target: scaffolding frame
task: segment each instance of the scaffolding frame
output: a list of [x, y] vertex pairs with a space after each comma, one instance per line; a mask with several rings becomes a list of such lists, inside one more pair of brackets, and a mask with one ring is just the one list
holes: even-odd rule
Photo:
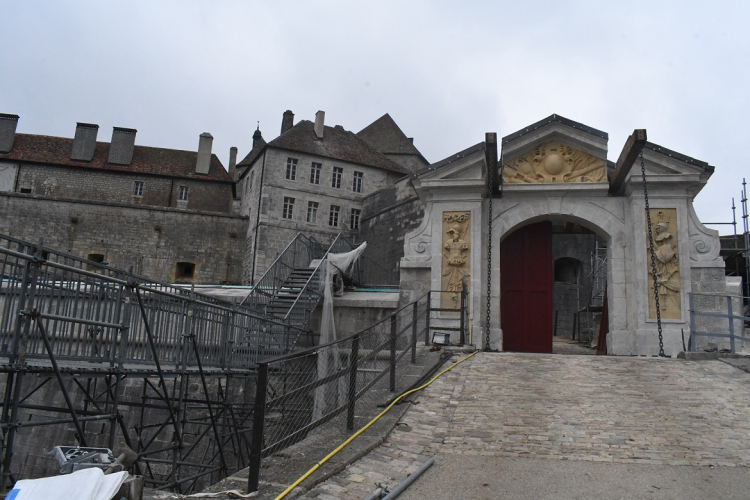
[[[24, 475], [14, 454], [21, 445], [27, 450], [72, 443], [32, 442], [32, 430], [54, 425], [56, 438], [73, 439], [81, 446], [112, 446], [122, 440], [140, 456], [135, 469], [151, 487], [189, 493], [248, 466], [254, 402], [237, 396], [253, 393], [258, 361], [280, 355], [275, 331], [298, 337], [297, 331], [254, 310], [132, 274], [63, 253], [0, 234], [0, 373], [4, 380], [0, 425], [0, 477], [3, 493]], [[56, 386], [58, 392], [43, 396]]]

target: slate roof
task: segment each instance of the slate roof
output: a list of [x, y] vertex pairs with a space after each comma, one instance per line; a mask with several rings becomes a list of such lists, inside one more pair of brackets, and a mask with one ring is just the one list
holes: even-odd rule
[[701, 168], [705, 171], [714, 173], [715, 167], [707, 163], [666, 148], [647, 141], [644, 146], [645, 149], [649, 149], [653, 151], [695, 166]]
[[434, 171], [479, 151], [483, 151], [486, 145], [487, 144], [483, 141], [452, 155], [440, 161], [430, 165], [427, 167], [420, 170], [412, 175], [415, 177]]
[[550, 123], [557, 122], [591, 134], [606, 140], [608, 139], [608, 134], [604, 132], [555, 114], [553, 114], [546, 118], [502, 138], [502, 145], [510, 142]]
[[216, 155], [212, 155], [208, 174], [195, 174], [197, 152], [134, 145], [133, 160], [129, 166], [117, 165], [108, 163], [110, 143], [97, 142], [93, 159], [89, 162], [70, 160], [74, 139], [30, 134], [16, 133], [11, 153], [0, 154], [0, 160], [10, 160], [28, 163], [48, 164], [58, 166], [76, 167], [102, 171], [127, 172], [214, 181], [233, 182]]
[[379, 152], [386, 154], [400, 154], [419, 155], [427, 163], [428, 163], [414, 145], [412, 140], [407, 137], [388, 113], [387, 113], [357, 133], [356, 136], [366, 142]]
[[308, 120], [302, 120], [281, 135], [262, 147], [255, 147], [237, 166], [248, 166], [253, 163], [266, 147], [272, 147], [301, 152], [319, 156], [383, 169], [401, 174], [410, 174], [408, 170], [389, 159], [351, 132], [338, 127], [324, 127], [323, 140], [316, 139], [313, 131], [314, 123]]

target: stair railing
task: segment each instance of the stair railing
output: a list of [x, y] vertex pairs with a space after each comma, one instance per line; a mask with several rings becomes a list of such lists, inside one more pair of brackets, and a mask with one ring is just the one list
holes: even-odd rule
[[256, 283], [251, 291], [243, 300], [240, 305], [248, 304], [258, 312], [265, 313], [267, 306], [294, 269], [301, 267], [307, 267], [317, 254], [321, 253], [321, 246], [316, 240], [298, 232], [295, 236]]
[[293, 348], [302, 332], [299, 328], [306, 327], [313, 312], [323, 297], [325, 284], [325, 268], [324, 264], [329, 254], [348, 252], [354, 249], [352, 244], [340, 235], [339, 233], [321, 258], [314, 270], [285, 316], [283, 321], [290, 325], [297, 326], [298, 328], [289, 330], [289, 334], [294, 336], [294, 340], [285, 344]]

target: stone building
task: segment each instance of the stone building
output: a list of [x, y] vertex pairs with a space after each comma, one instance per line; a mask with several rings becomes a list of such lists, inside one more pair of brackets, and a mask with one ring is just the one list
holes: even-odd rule
[[[303, 120], [295, 124], [292, 112], [287, 110], [283, 116], [280, 136], [267, 143], [256, 130], [253, 149], [237, 166], [239, 195], [242, 201], [242, 214], [249, 218], [243, 279], [247, 284], [260, 277], [298, 231], [313, 236], [321, 242], [328, 242], [335, 234], [342, 233], [352, 241], [362, 241], [362, 225], [368, 200], [385, 192], [395, 192], [397, 180], [407, 177], [411, 169], [427, 162], [387, 114], [356, 135], [339, 125], [331, 127], [324, 124], [325, 113], [319, 110], [314, 121]], [[385, 194], [386, 204], [391, 207], [390, 197]]]
[[134, 272], [164, 281], [202, 284], [240, 283], [247, 219], [234, 213], [234, 182], [217, 157], [211, 152], [212, 138], [208, 132], [200, 135], [198, 152], [135, 145], [136, 130], [114, 127], [111, 142], [97, 142], [98, 125], [78, 123], [73, 139], [21, 133], [16, 133], [18, 115], [1, 114], [0, 119], [0, 232], [21, 239], [35, 241], [43, 237], [47, 245], [87, 259], [127, 269], [132, 265]]
[[[510, 351], [552, 352], [554, 275], [553, 228], [578, 227], [599, 239], [606, 249], [604, 308], [608, 317], [602, 329], [606, 336], [606, 353], [621, 355], [657, 355], [662, 347], [667, 356], [683, 350], [682, 332], [690, 332], [690, 293], [728, 294], [730, 286], [724, 275], [718, 232], [705, 227], [696, 216], [692, 203], [715, 169], [708, 164], [645, 140], [645, 130], [633, 134], [616, 165], [607, 160], [608, 134], [555, 114], [503, 138], [499, 156], [496, 134], [487, 134], [486, 140], [416, 173], [412, 180], [426, 213], [419, 227], [405, 236], [405, 255], [401, 262], [401, 293], [409, 298], [430, 290], [458, 290], [465, 275], [470, 296], [470, 315], [476, 345]], [[639, 144], [646, 175], [647, 192], [642, 181], [635, 144]], [[649, 225], [654, 239], [655, 263], [652, 269], [649, 254]], [[717, 300], [697, 298], [696, 307], [710, 310]], [[656, 298], [660, 303], [662, 334], [657, 329]], [[495, 191], [488, 197], [488, 178], [494, 178]], [[581, 255], [559, 255], [580, 260]]]

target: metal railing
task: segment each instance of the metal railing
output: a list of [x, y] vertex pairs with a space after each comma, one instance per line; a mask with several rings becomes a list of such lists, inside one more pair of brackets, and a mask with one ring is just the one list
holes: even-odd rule
[[744, 333], [750, 333], [750, 315], [742, 310], [750, 304], [750, 297], [700, 293], [689, 293], [690, 329], [690, 336], [687, 351], [698, 351], [698, 339], [703, 338], [717, 340], [715, 348], [719, 350], [727, 350], [733, 353], [737, 352], [738, 342], [741, 350], [744, 342], [750, 342], [750, 337], [746, 337]]
[[[113, 448], [115, 441], [124, 440], [140, 457], [136, 467], [151, 487], [188, 492], [217, 480], [247, 465], [250, 426], [254, 405], [242, 399], [244, 385], [256, 377], [256, 362], [288, 352], [288, 344], [274, 333], [281, 327], [285, 332], [296, 331], [290, 325], [264, 317], [246, 305], [237, 305], [76, 257], [36, 244], [0, 235], [0, 371], [3, 375], [4, 393], [0, 418], [1, 442], [0, 489], [27, 475], [24, 470], [28, 463], [23, 453], [41, 455], [41, 447], [57, 444], [39, 440], [41, 429], [56, 429], [48, 438]], [[35, 470], [50, 473], [48, 466], [34, 464]]]
[[[58, 360], [85, 361], [115, 365], [151, 363], [157, 358], [163, 363], [178, 365], [181, 357], [180, 338], [187, 330], [195, 333], [206, 366], [220, 368], [250, 368], [260, 358], [277, 356], [284, 352], [283, 340], [275, 339], [274, 329], [290, 327], [282, 322], [271, 320], [246, 306], [240, 306], [164, 283], [155, 282], [128, 272], [105, 266], [0, 234], [0, 356], [6, 356], [14, 363], [20, 355], [25, 358], [47, 358], [49, 354], [43, 342], [43, 336], [39, 328], [30, 328], [30, 315], [48, 334], [51, 351]], [[153, 331], [158, 331], [151, 346], [150, 339]]]
[[362, 426], [379, 411], [378, 406], [405, 388], [407, 380], [403, 375], [417, 355], [417, 340], [425, 335], [430, 307], [427, 294], [416, 301], [399, 309], [391, 315], [366, 329], [337, 341], [276, 359], [263, 361], [258, 364], [258, 375], [249, 476], [250, 492], [277, 483], [279, 467], [272, 467], [274, 461], [285, 460], [283, 450], [308, 437], [325, 436], [325, 430], [331, 426], [351, 431]]

